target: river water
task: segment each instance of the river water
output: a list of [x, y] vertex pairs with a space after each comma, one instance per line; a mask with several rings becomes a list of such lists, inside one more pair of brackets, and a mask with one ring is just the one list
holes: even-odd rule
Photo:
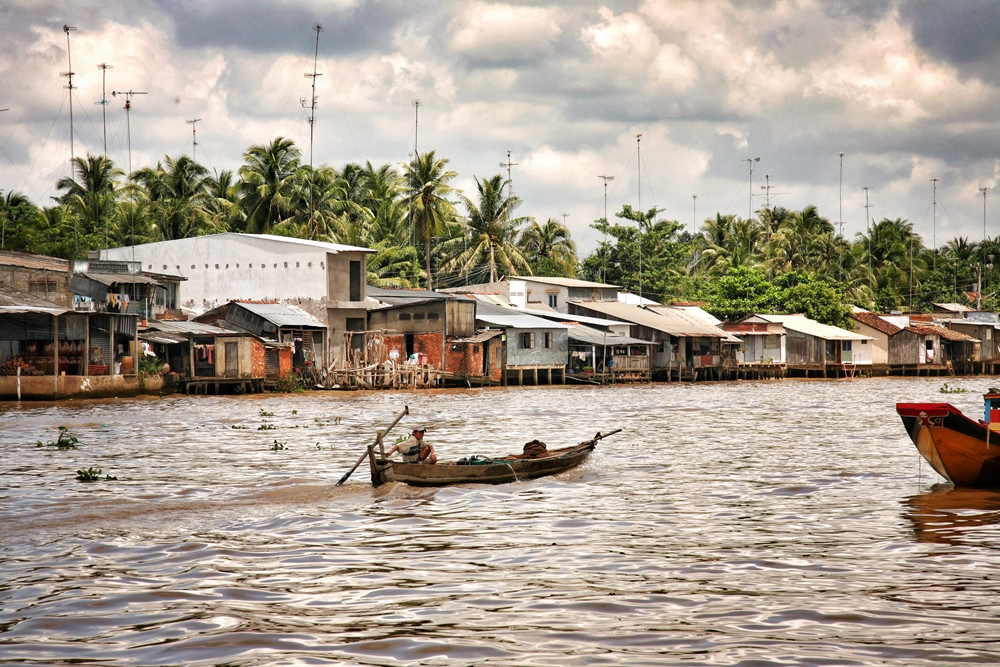
[[[2, 664], [194, 665], [920, 665], [1000, 663], [1000, 492], [950, 489], [918, 457], [893, 410], [896, 400], [950, 401], [975, 416], [991, 378], [951, 380], [969, 393], [941, 395], [941, 379], [759, 382], [602, 388], [533, 388], [407, 393], [323, 392], [282, 396], [148, 398], [0, 405], [0, 658]], [[406, 403], [412, 412], [388, 439], [423, 423], [441, 458], [505, 454], [536, 437], [555, 447], [586, 440], [599, 430], [625, 429], [602, 443], [584, 466], [559, 476], [501, 486], [421, 489], [392, 484], [373, 490], [364, 466], [339, 489], [334, 484]], [[38, 448], [36, 440], [54, 440], [61, 424], [81, 440], [77, 450]], [[76, 470], [92, 466], [118, 478], [88, 484], [75, 481]]]

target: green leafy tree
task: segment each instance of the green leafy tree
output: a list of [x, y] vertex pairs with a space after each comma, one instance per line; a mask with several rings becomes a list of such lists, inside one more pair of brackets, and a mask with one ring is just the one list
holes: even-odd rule
[[543, 226], [533, 219], [529, 221], [521, 236], [520, 245], [524, 250], [534, 275], [543, 275], [565, 277], [574, 277], [578, 263], [576, 248], [569, 231], [564, 224], [549, 218]]
[[300, 162], [301, 152], [289, 138], [277, 137], [268, 145], [259, 144], [251, 146], [244, 155], [244, 165], [239, 168], [240, 184], [239, 188], [245, 223], [245, 231], [252, 233], [269, 233], [272, 227], [295, 213], [292, 207], [295, 185], [294, 178]]
[[426, 286], [428, 290], [433, 290], [433, 275], [431, 265], [431, 240], [445, 230], [448, 224], [456, 215], [454, 207], [448, 199], [452, 192], [449, 182], [457, 176], [456, 172], [447, 169], [448, 160], [444, 158], [437, 158], [434, 151], [419, 154], [415, 160], [405, 166], [406, 183], [409, 193], [406, 203], [409, 208], [413, 236], [420, 239], [424, 244], [425, 252]]

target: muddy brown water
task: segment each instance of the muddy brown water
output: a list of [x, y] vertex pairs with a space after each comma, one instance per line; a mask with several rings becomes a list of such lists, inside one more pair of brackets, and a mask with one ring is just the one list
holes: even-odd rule
[[[893, 410], [896, 400], [950, 401], [975, 416], [991, 378], [949, 381], [970, 393], [941, 395], [941, 379], [793, 381], [600, 388], [541, 388], [403, 393], [317, 393], [278, 396], [204, 397], [0, 404], [0, 660], [3, 664], [194, 665], [886, 665], [997, 664], [1000, 659], [1000, 492], [950, 489], [918, 457]], [[536, 437], [555, 447], [589, 439], [597, 430], [626, 429], [602, 443], [585, 466], [556, 477], [493, 487], [412, 488], [394, 484], [373, 490], [363, 466], [343, 488], [333, 485], [405, 403], [413, 412], [392, 435], [423, 423], [441, 458], [509, 453]], [[81, 439], [78, 450], [37, 448], [34, 441], [54, 439], [61, 424]], [[89, 484], [74, 481], [76, 470], [92, 466], [118, 478]]]

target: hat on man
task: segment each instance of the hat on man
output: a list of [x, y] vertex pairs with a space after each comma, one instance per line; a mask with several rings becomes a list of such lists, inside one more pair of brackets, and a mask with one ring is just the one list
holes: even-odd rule
[[412, 432], [414, 433], [419, 432], [423, 433], [426, 432], [426, 428], [422, 426], [417, 426], [419, 427], [414, 428]]

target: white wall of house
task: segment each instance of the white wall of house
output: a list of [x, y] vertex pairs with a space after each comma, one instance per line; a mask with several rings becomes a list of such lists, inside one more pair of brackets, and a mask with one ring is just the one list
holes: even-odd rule
[[744, 343], [736, 349], [736, 361], [740, 363], [785, 363], [784, 334], [750, 334], [742, 332], [737, 334], [743, 339]]
[[[330, 327], [332, 334], [345, 328], [347, 317], [364, 317], [366, 254], [364, 249], [276, 236], [225, 233], [111, 249], [101, 251], [101, 259], [140, 261], [144, 270], [186, 278], [180, 283], [178, 305], [196, 315], [234, 300], [271, 300], [299, 307]], [[351, 301], [349, 287], [351, 261], [360, 262], [360, 300]], [[342, 336], [331, 335], [326, 338], [331, 346], [329, 358], [335, 358]]]
[[873, 344], [871, 340], [845, 340], [843, 341], [837, 341], [841, 348], [841, 358], [844, 363], [859, 365], [872, 365]]
[[874, 340], [869, 342], [871, 359], [871, 363], [878, 364], [888, 364], [888, 335], [858, 320], [854, 320], [857, 333], [867, 336], [871, 336]]

